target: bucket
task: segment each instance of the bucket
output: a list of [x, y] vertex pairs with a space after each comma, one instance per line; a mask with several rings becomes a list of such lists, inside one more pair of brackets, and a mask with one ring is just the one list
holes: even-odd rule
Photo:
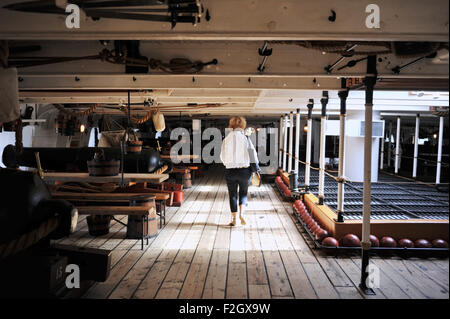
[[143, 143], [142, 141], [128, 141], [126, 144], [126, 153], [139, 153], [142, 151], [142, 147]]
[[182, 175], [182, 184], [185, 189], [192, 187], [192, 183], [191, 174], [192, 173], [188, 172]]
[[87, 221], [89, 234], [92, 236], [98, 236], [105, 235], [109, 233], [111, 217], [110, 215], [89, 215], [86, 219]]
[[183, 191], [174, 191], [174, 195], [173, 202], [176, 203], [182, 203], [183, 199]]
[[89, 160], [91, 161], [87, 161], [88, 171], [90, 176], [115, 176], [119, 174], [120, 170], [120, 161], [116, 160], [107, 161], [103, 160]]
[[[130, 215], [129, 217], [128, 215], [127, 232], [126, 237], [129, 239], [142, 239], [142, 225], [143, 221], [141, 216], [136, 216]], [[144, 236], [155, 236], [158, 231], [158, 227], [156, 217], [156, 213], [154, 209], [153, 212], [148, 217], [148, 222], [145, 222], [144, 227]], [[137, 198], [131, 201], [131, 206], [136, 206], [153, 207], [153, 200], [150, 200], [141, 198]]]

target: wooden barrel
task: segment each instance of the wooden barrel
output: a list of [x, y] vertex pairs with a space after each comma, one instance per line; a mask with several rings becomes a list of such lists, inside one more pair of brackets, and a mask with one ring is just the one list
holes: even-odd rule
[[143, 143], [142, 141], [128, 141], [126, 145], [126, 153], [139, 153], [142, 151], [142, 147]]
[[119, 174], [120, 170], [120, 161], [115, 160], [107, 161], [99, 160], [89, 160], [91, 161], [87, 161], [88, 170], [90, 176], [115, 176]]
[[[142, 216], [136, 216], [130, 215], [128, 217], [127, 228], [127, 232], [126, 237], [129, 239], [142, 239]], [[149, 214], [148, 218], [148, 222], [144, 222], [144, 236], [148, 236], [152, 237], [158, 234], [158, 226], [156, 218], [156, 212], [153, 208], [153, 212]], [[131, 206], [135, 206], [154, 207], [154, 201], [152, 198], [151, 200], [143, 198], [138, 197], [130, 202]]]
[[90, 215], [85, 219], [87, 219], [88, 229], [90, 235], [94, 236], [98, 236], [105, 235], [109, 233], [111, 217], [110, 215]]
[[191, 175], [190, 171], [182, 175], [182, 184], [185, 189], [192, 187], [192, 182]]

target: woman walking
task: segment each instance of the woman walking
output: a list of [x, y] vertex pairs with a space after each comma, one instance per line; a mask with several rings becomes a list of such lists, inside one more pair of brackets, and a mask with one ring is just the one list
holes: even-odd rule
[[254, 147], [250, 139], [244, 133], [246, 126], [246, 121], [244, 117], [236, 116], [229, 119], [229, 128], [231, 131], [225, 138], [222, 143], [220, 158], [226, 169], [225, 174], [229, 195], [229, 199], [232, 216], [232, 220], [229, 226], [236, 226], [236, 219], [238, 211], [238, 203], [239, 205], [239, 218], [242, 226], [246, 224], [244, 217], [245, 209], [247, 202], [247, 194], [252, 172], [249, 164], [254, 161], [257, 169], [259, 172], [258, 158]]

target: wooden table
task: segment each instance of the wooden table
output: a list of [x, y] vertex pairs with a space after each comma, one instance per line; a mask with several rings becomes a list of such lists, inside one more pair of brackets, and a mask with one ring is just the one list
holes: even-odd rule
[[93, 201], [107, 201], [114, 202], [129, 201], [138, 198], [144, 197], [150, 199], [154, 199], [157, 203], [156, 208], [156, 212], [160, 219], [160, 229], [166, 222], [166, 200], [169, 199], [170, 195], [166, 193], [148, 193], [150, 192], [142, 193], [85, 193], [63, 192], [52, 192], [52, 197], [55, 199], [64, 199], [68, 201], [84, 201], [88, 202]]
[[[44, 173], [43, 181], [48, 182], [53, 182], [57, 181], [64, 182], [80, 182], [103, 183], [121, 183], [122, 179], [121, 174], [114, 176], [91, 176], [87, 173], [54, 172]], [[124, 182], [127, 183], [133, 182], [140, 183], [161, 183], [169, 178], [169, 174], [130, 173], [124, 173]]]
[[[136, 216], [141, 218], [142, 227], [141, 246], [142, 250], [144, 247], [144, 239], [146, 239], [148, 244], [149, 235], [145, 233], [144, 225], [149, 222], [148, 217], [153, 210], [155, 210], [155, 202], [156, 196], [148, 193], [82, 193], [60, 192], [52, 192], [52, 197], [56, 199], [63, 199], [73, 203], [77, 207], [79, 215], [111, 215], [115, 221], [127, 227], [129, 226], [114, 218], [115, 215], [121, 215]], [[81, 206], [77, 203], [84, 202], [106, 202], [108, 203], [127, 202], [131, 203], [136, 200], [143, 200], [152, 200], [152, 205], [148, 206], [117, 206], [113, 205], [103, 206]]]

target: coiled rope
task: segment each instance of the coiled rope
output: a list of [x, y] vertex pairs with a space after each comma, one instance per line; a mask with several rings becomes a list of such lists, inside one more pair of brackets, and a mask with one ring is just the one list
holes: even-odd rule
[[59, 218], [55, 216], [42, 223], [36, 228], [31, 231], [21, 235], [21, 236], [7, 243], [0, 245], [0, 260], [8, 257], [18, 253], [35, 244], [42, 239], [46, 237], [51, 233], [58, 227], [59, 223]]

